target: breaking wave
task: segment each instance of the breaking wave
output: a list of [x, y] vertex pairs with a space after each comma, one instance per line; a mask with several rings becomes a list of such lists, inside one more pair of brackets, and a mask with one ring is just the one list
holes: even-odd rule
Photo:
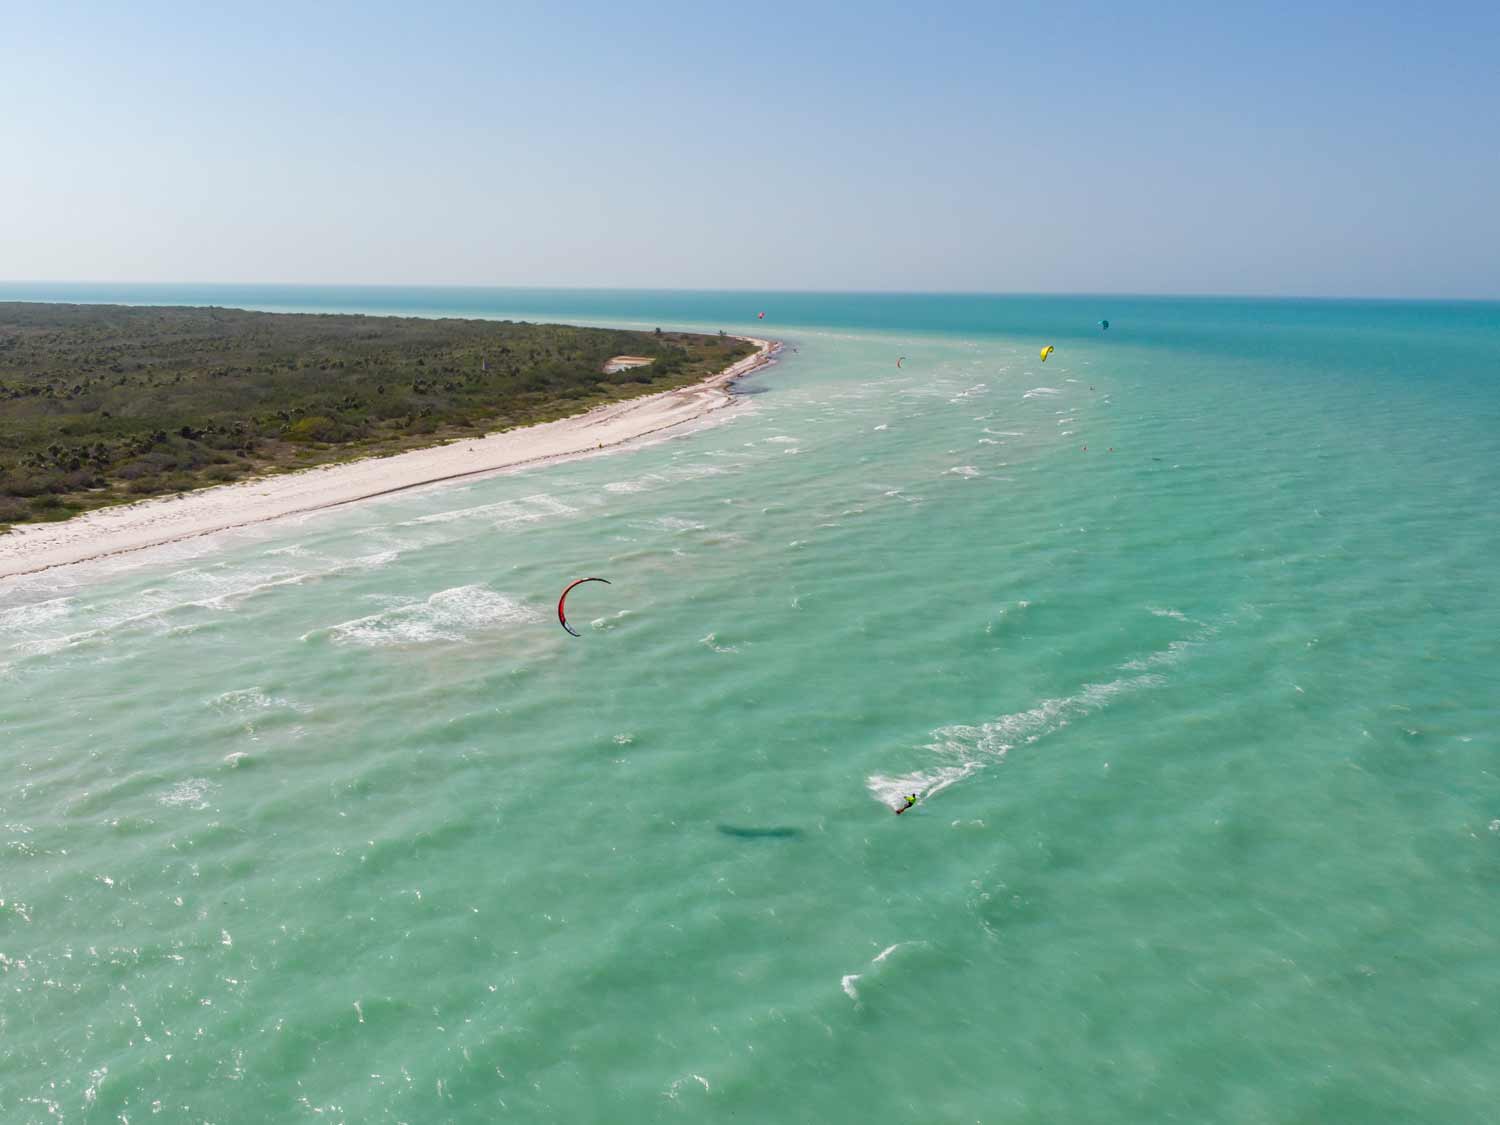
[[336, 643], [372, 647], [383, 647], [449, 641], [465, 641], [474, 633], [501, 625], [541, 620], [539, 614], [518, 601], [478, 585], [469, 585], [436, 592], [423, 601], [408, 604], [304, 634], [302, 640], [324, 631]]
[[405, 526], [423, 526], [465, 520], [487, 520], [497, 529], [541, 520], [551, 517], [576, 514], [577, 510], [545, 494], [538, 494], [515, 500], [510, 500], [472, 507], [441, 512], [414, 518], [405, 522]]

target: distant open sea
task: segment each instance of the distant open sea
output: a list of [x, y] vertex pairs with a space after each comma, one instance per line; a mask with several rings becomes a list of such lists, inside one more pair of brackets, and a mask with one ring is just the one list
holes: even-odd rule
[[[627, 452], [422, 491], [0, 584], [0, 1121], [485, 1122], [1482, 1123], [1500, 1116], [1500, 305], [1473, 303], [3, 283], [0, 300], [111, 301], [759, 331], [787, 342], [782, 361], [741, 385], [748, 403], [709, 424]], [[557, 627], [558, 591], [590, 574], [568, 603], [578, 640]], [[913, 790], [923, 799], [899, 819], [889, 807]]]

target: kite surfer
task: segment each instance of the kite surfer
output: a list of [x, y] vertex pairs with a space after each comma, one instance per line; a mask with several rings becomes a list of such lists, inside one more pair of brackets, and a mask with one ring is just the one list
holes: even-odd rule
[[905, 796], [903, 799], [905, 803], [900, 807], [894, 810], [896, 815], [900, 815], [915, 805], [918, 799], [918, 794], [914, 793]]

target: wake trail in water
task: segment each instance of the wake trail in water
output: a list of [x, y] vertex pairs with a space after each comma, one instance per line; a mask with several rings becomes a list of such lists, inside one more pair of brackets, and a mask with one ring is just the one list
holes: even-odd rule
[[935, 729], [924, 749], [940, 759], [941, 764], [897, 775], [878, 773], [867, 778], [866, 786], [874, 798], [891, 809], [899, 806], [907, 794], [917, 793], [925, 800], [1003, 759], [1016, 746], [1030, 745], [1070, 725], [1075, 720], [1102, 710], [1123, 696], [1164, 685], [1168, 680], [1162, 670], [1175, 665], [1219, 631], [1216, 626], [1204, 625], [1187, 638], [1179, 639], [1160, 649], [1118, 665], [1116, 671], [1130, 673], [1105, 682], [1088, 683], [1068, 696], [1045, 699], [1027, 710], [1011, 713], [978, 725], [949, 725]]

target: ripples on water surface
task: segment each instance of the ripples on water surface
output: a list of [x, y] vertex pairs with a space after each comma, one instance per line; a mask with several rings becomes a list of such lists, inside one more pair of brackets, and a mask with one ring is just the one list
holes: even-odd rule
[[[231, 298], [207, 291], [159, 299], [741, 326], [754, 307], [798, 350], [755, 381], [746, 407], [716, 425], [635, 451], [418, 493], [0, 585], [0, 721], [4, 722], [0, 895], [0, 1112], [6, 1120], [693, 1121], [1485, 1121], [1498, 1097], [1500, 820], [1494, 733], [1500, 318], [1494, 306], [876, 297], [287, 291]], [[569, 599], [578, 641], [554, 623], [558, 589], [583, 573], [610, 577]], [[898, 821], [883, 806], [916, 787], [927, 799]]]

